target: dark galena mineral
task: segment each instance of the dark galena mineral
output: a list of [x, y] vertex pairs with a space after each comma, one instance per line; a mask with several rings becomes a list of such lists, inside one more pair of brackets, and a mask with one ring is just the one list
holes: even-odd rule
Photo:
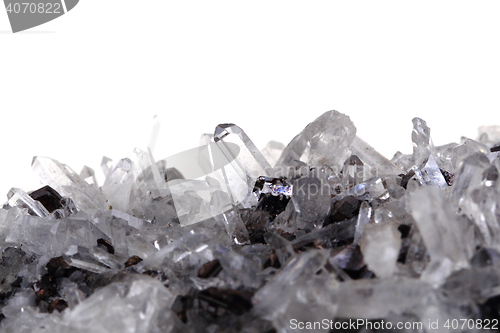
[[44, 157], [35, 157], [31, 166], [45, 186], [29, 193], [12, 187], [0, 212], [0, 332], [242, 332], [249, 333], [272, 332], [477, 332], [499, 328], [500, 311], [500, 126], [481, 127], [477, 141], [465, 137], [460, 142], [435, 147], [425, 120], [413, 119], [413, 154], [396, 153], [390, 161], [357, 136], [355, 127], [347, 115], [329, 110], [311, 123], [286, 146], [273, 140], [260, 151], [240, 127], [233, 124], [217, 125], [214, 135], [204, 133], [201, 146], [175, 156], [184, 162], [182, 167], [171, 158], [155, 161], [150, 150], [135, 149], [129, 157], [114, 162], [103, 157], [104, 183], [99, 187], [92, 169], [85, 166], [80, 174], [58, 161]]

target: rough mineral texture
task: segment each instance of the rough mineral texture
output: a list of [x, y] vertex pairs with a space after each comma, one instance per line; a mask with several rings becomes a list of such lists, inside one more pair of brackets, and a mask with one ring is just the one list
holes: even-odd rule
[[[330, 110], [309, 124], [287, 146], [273, 140], [260, 152], [242, 128], [232, 124], [219, 124], [213, 134], [202, 134], [201, 146], [167, 159], [155, 160], [151, 151], [136, 149], [129, 156], [117, 161], [103, 157], [104, 183], [99, 187], [93, 170], [85, 166], [80, 174], [52, 158], [35, 157], [31, 166], [45, 186], [33, 191], [12, 187], [0, 212], [0, 332], [131, 332], [248, 332], [480, 332], [500, 327], [500, 127], [481, 126], [477, 140], [462, 138], [461, 142], [435, 147], [426, 121], [415, 117], [412, 130], [413, 154], [397, 153], [389, 161], [356, 135], [356, 128], [347, 115]], [[342, 325], [362, 319], [371, 325]]]

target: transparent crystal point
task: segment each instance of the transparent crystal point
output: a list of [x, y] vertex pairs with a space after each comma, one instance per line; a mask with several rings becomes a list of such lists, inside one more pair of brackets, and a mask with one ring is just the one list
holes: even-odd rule
[[437, 187], [443, 190], [447, 188], [448, 186], [444, 177], [433, 156], [434, 155], [429, 155], [428, 159], [426, 163], [423, 168], [419, 168], [416, 164], [412, 169], [414, 171], [417, 178], [421, 185], [426, 186], [432, 185]]
[[274, 172], [271, 166], [265, 158], [242, 129], [233, 124], [221, 124], [216, 127], [214, 137], [217, 149], [212, 148], [210, 152], [213, 163], [213, 170], [217, 170], [216, 175], [226, 187], [232, 202], [235, 205], [241, 203], [246, 209], [257, 204], [256, 198], [252, 191], [257, 178], [261, 176], [272, 176]]
[[331, 294], [340, 287], [333, 274], [321, 274], [315, 275], [324, 265], [328, 259], [329, 251], [310, 251], [297, 254], [288, 261], [285, 267], [281, 269], [279, 273], [273, 276], [269, 282], [254, 295], [253, 300], [255, 312], [264, 318], [271, 321], [281, 328], [286, 323], [290, 323], [291, 318], [302, 318], [306, 317], [313, 320], [333, 317], [337, 309], [337, 305]]
[[353, 243], [356, 244], [358, 243], [364, 231], [365, 227], [369, 223], [372, 213], [372, 209], [368, 202], [364, 201], [361, 204], [358, 216], [357, 221], [354, 239]]
[[79, 209], [102, 210], [107, 208], [106, 198], [94, 187], [89, 184], [70, 168], [68, 166], [50, 158], [44, 157], [34, 157], [32, 164], [32, 169], [44, 183], [50, 186], [64, 196], [71, 198], [75, 204]]
[[125, 212], [129, 210], [129, 202], [134, 180], [133, 173], [133, 163], [130, 159], [126, 158], [125, 159], [121, 159], [113, 169], [109, 171], [104, 183], [101, 189], [109, 204], [115, 209]]
[[31, 215], [35, 215], [41, 217], [45, 217], [49, 215], [48, 210], [38, 201], [34, 200], [25, 192], [21, 189], [16, 188], [12, 188], [7, 194], [9, 206], [23, 208], [27, 208]]
[[351, 155], [344, 163], [342, 174], [343, 184], [344, 189], [346, 190], [364, 181], [364, 173], [363, 162], [355, 155]]
[[412, 119], [413, 125], [412, 137], [413, 147], [413, 153], [415, 165], [419, 166], [424, 163], [427, 159], [433, 148], [433, 144], [430, 135], [430, 129], [425, 121], [418, 117]]
[[214, 216], [214, 219], [224, 226], [228, 234], [235, 243], [239, 245], [250, 244], [249, 235], [247, 230], [243, 221], [239, 215], [237, 210], [234, 207], [233, 209], [227, 210], [224, 213]]
[[85, 181], [91, 185], [94, 185], [98, 187], [97, 181], [95, 175], [95, 173], [93, 169], [87, 166], [84, 166], [81, 171], [80, 173], [80, 177], [84, 179]]
[[491, 125], [489, 126], [482, 126], [478, 128], [478, 136], [477, 140], [481, 142], [490, 146], [493, 145], [500, 143], [500, 126], [496, 125]]
[[263, 155], [273, 168], [275, 166], [284, 149], [285, 149], [285, 145], [283, 143], [275, 141], [269, 141], [266, 145], [262, 150]]
[[399, 168], [403, 170], [409, 170], [414, 165], [413, 154], [404, 154], [399, 151], [397, 151], [394, 155], [391, 160], [391, 162]]
[[103, 156], [101, 163], [101, 165], [100, 165], [104, 175], [106, 177], [108, 173], [112, 167], [113, 163], [112, 159], [109, 158], [105, 156]]
[[308, 125], [287, 145], [276, 164], [278, 171], [278, 176], [287, 176], [289, 167], [298, 168], [305, 164], [311, 166], [319, 166], [326, 165], [330, 167], [340, 167], [340, 165], [347, 157], [342, 158], [345, 154], [346, 149], [353, 141], [356, 135], [356, 129], [349, 117], [336, 111], [327, 111]]
[[465, 159], [462, 164], [452, 188], [451, 197], [455, 205], [464, 213], [470, 217], [479, 230], [487, 245], [495, 248], [500, 249], [500, 220], [497, 207], [500, 190], [497, 180], [498, 178], [498, 168], [494, 165], [490, 165], [487, 157], [483, 154], [478, 152]]
[[[444, 192], [433, 186], [426, 186], [418, 189], [411, 193], [410, 198], [412, 213], [414, 219], [422, 236], [428, 252], [430, 256], [431, 262], [426, 269], [429, 281], [445, 281], [441, 278], [449, 274], [453, 270], [461, 268], [468, 267], [468, 259], [467, 252], [463, 247], [466, 237], [459, 221], [449, 202], [446, 198]], [[436, 274], [442, 277], [436, 279]], [[445, 273], [441, 272], [445, 269]]]
[[212, 184], [212, 191], [210, 197], [210, 210], [215, 220], [222, 226], [223, 226], [230, 238], [237, 244], [249, 244], [249, 235], [244, 223], [239, 214], [237, 209], [233, 205], [229, 194], [224, 191], [220, 190], [220, 184]]
[[292, 195], [292, 201], [298, 216], [297, 217], [303, 222], [315, 227], [322, 226], [325, 218], [329, 212], [331, 204], [331, 188], [326, 179], [312, 176], [297, 179], [293, 184]]
[[151, 132], [150, 139], [148, 144], [148, 148], [150, 148], [152, 152], [154, 151], [159, 133], [160, 131], [160, 124], [159, 117], [156, 115], [154, 115], [153, 118], [153, 124]]
[[169, 193], [168, 187], [166, 184], [165, 177], [161, 175], [158, 165], [155, 161], [151, 148], [148, 148], [148, 152], [151, 165], [150, 168], [151, 168], [153, 183], [151, 187], [150, 187], [154, 193], [152, 194], [156, 197], [164, 197], [168, 195]]
[[171, 332], [176, 324], [175, 315], [170, 309], [175, 299], [171, 291], [159, 281], [148, 276], [140, 275], [135, 275], [118, 282], [110, 284], [100, 289], [89, 297], [83, 300], [57, 321], [53, 322], [52, 326], [44, 327], [47, 331], [56, 332], [167, 332]]
[[381, 154], [374, 149], [373, 147], [357, 136], [356, 135], [349, 147], [353, 155], [357, 156], [362, 162], [364, 166], [364, 171], [363, 180], [366, 180], [370, 178], [375, 176], [390, 175], [398, 174], [404, 171], [391, 161]]
[[[228, 160], [230, 160], [232, 165], [252, 189], [255, 181], [259, 176], [273, 176], [273, 170], [269, 163], [242, 129], [234, 124], [221, 124], [216, 127], [214, 135], [214, 140]], [[226, 145], [229, 143], [236, 144], [239, 148], [239, 153], [236, 155], [230, 145]]]
[[457, 173], [452, 187], [451, 198], [454, 205], [461, 207], [466, 199], [466, 195], [471, 188], [481, 183], [483, 176], [483, 172], [489, 167], [490, 163], [487, 157], [482, 153], [478, 152], [466, 158], [462, 163], [460, 168]]

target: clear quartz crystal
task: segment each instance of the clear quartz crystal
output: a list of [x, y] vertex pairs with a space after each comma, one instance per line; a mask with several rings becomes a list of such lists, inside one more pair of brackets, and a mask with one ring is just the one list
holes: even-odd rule
[[275, 165], [282, 153], [285, 148], [285, 146], [283, 143], [275, 141], [269, 141], [266, 145], [262, 150], [262, 154], [266, 159], [273, 168]]
[[32, 169], [44, 183], [50, 186], [62, 195], [71, 198], [79, 209], [83, 209], [98, 210], [107, 208], [106, 200], [102, 194], [84, 180], [70, 168], [66, 165], [62, 164], [55, 160], [45, 157], [34, 157], [32, 164]]
[[269, 163], [242, 129], [233, 124], [221, 124], [216, 127], [214, 135], [214, 139], [218, 148], [211, 147], [210, 154], [215, 172], [215, 177], [223, 183], [227, 189], [231, 200], [234, 205], [242, 204], [246, 209], [256, 205], [256, 198], [252, 190], [254, 186], [256, 179], [261, 176], [271, 176], [274, 172]]
[[153, 118], [153, 125], [149, 142], [148, 144], [148, 148], [153, 152], [155, 148], [157, 140], [160, 130], [160, 123], [159, 119], [157, 115], [156, 114]]
[[7, 195], [8, 201], [9, 206], [14, 207], [27, 208], [31, 214], [41, 217], [45, 217], [49, 215], [49, 213], [45, 207], [38, 201], [33, 200], [28, 194], [21, 189], [16, 188], [12, 188]]
[[392, 163], [401, 169], [406, 171], [407, 170], [411, 169], [411, 168], [414, 164], [414, 158], [413, 154], [404, 154], [399, 151], [394, 154], [394, 155], [391, 160]]
[[412, 134], [413, 150], [414, 162], [416, 166], [422, 165], [428, 158], [430, 154], [433, 149], [433, 145], [432, 140], [430, 136], [430, 129], [425, 121], [419, 118], [415, 118], [412, 120], [413, 124], [413, 130]]
[[237, 209], [232, 204], [228, 194], [220, 190], [216, 190], [211, 193], [210, 207], [215, 220], [219, 222], [225, 228], [227, 233], [236, 244], [245, 244], [249, 243], [249, 237], [247, 229], [245, 227], [244, 223], [238, 213]]
[[[214, 135], [214, 139], [217, 144], [228, 160], [231, 160], [231, 165], [235, 168], [242, 178], [246, 180], [248, 185], [253, 188], [256, 179], [260, 176], [272, 176], [273, 172], [272, 168], [269, 163], [242, 129], [234, 124], [221, 124], [216, 127]], [[226, 143], [231, 143], [236, 144], [239, 148], [239, 152], [236, 156], [231, 146]]]
[[397, 174], [402, 172], [401, 168], [376, 151], [373, 147], [357, 136], [356, 136], [349, 147], [350, 152], [361, 160], [364, 165], [363, 181], [376, 176], [389, 175], [393, 174]]
[[325, 180], [327, 179], [311, 176], [297, 179], [294, 183], [293, 186], [292, 200], [299, 219], [314, 226], [321, 226], [330, 209], [331, 201], [331, 189], [329, 183]]
[[464, 202], [467, 198], [467, 194], [470, 190], [470, 186], [481, 182], [483, 172], [487, 169], [489, 165], [489, 161], [484, 154], [478, 152], [478, 153], [472, 155], [464, 160], [458, 173], [452, 189], [451, 198], [452, 202], [459, 207], [463, 206]]
[[489, 161], [485, 155], [478, 152], [464, 160], [460, 169], [456, 177], [457, 178], [452, 189], [451, 197], [454, 203], [465, 213], [470, 216], [482, 235], [487, 245], [495, 248], [500, 249], [500, 227], [497, 208], [498, 203], [499, 189], [497, 183], [498, 175], [498, 171], [495, 166], [490, 166]]
[[368, 279], [345, 281], [336, 291], [335, 296], [338, 301], [339, 306], [337, 314], [339, 318], [364, 318], [373, 319], [386, 318], [390, 312], [395, 314], [412, 313], [420, 306], [431, 293], [431, 289], [429, 285], [416, 279], [411, 279], [392, 276], [393, 277], [382, 279]]
[[152, 149], [148, 148], [148, 154], [150, 161], [150, 166], [152, 174], [153, 185], [151, 188], [153, 192], [153, 195], [157, 197], [163, 197], [168, 195], [169, 193], [168, 189], [166, 184], [165, 177], [161, 175], [160, 170], [157, 163], [156, 163], [152, 153]]
[[[292, 258], [282, 270], [269, 282], [254, 295], [253, 300], [256, 313], [282, 327], [287, 322], [299, 315], [303, 318], [307, 318], [312, 321], [316, 320], [320, 321], [324, 318], [329, 318], [335, 315], [338, 306], [330, 294], [339, 287], [333, 276], [326, 274], [314, 275], [326, 262], [328, 251], [311, 251], [299, 254]], [[298, 313], [300, 308], [302, 313]]]
[[[428, 325], [437, 318], [441, 328], [447, 320], [497, 318], [500, 289], [500, 160], [498, 126], [481, 128], [477, 141], [464, 137], [460, 142], [433, 147], [428, 125], [418, 117], [413, 120], [413, 154], [396, 154], [390, 162], [361, 139], [347, 116], [329, 110], [309, 125], [285, 147], [273, 141], [260, 153], [240, 128], [230, 124], [218, 126], [215, 135], [203, 134], [199, 147], [156, 161], [152, 153], [158, 131], [153, 131], [148, 150], [135, 149], [128, 158], [102, 161], [105, 183], [99, 188], [92, 170], [86, 166], [79, 175], [63, 164], [47, 158], [34, 158], [33, 169], [48, 186], [29, 193], [13, 187], [0, 213], [0, 331], [11, 332], [272, 332], [292, 332], [294, 322], [315, 325], [297, 331], [322, 332], [326, 322], [339, 324], [359, 317], [392, 324], [424, 322], [424, 332], [442, 332]], [[467, 327], [460, 331], [481, 331]]]
[[[145, 276], [137, 276], [127, 281], [108, 285], [77, 305], [72, 311], [62, 318], [61, 327], [69, 327], [68, 331], [105, 332], [170, 332], [175, 324], [174, 315], [169, 308], [175, 299], [171, 292], [155, 279]], [[55, 332], [60, 325], [56, 325], [50, 330]]]
[[369, 223], [372, 213], [372, 209], [369, 204], [365, 201], [363, 201], [360, 207], [359, 215], [358, 215], [355, 234], [354, 241], [353, 243], [356, 244], [358, 243], [364, 231], [365, 227]]
[[82, 178], [88, 183], [97, 187], [98, 187], [98, 184], [95, 175], [95, 173], [93, 169], [87, 166], [84, 166], [81, 171], [80, 173], [80, 177]]
[[436, 146], [434, 151], [435, 153], [435, 159], [440, 168], [453, 173], [455, 172], [455, 163], [454, 148], [459, 145], [456, 143], [450, 143], [445, 145], [440, 146]]
[[463, 247], [465, 240], [465, 236], [460, 224], [455, 213], [450, 206], [450, 202], [446, 199], [445, 194], [436, 187], [427, 186], [414, 191], [411, 195], [411, 204], [412, 214], [422, 236], [431, 260], [425, 272], [428, 280], [433, 284], [442, 283], [444, 278], [454, 270], [466, 267], [468, 267], [468, 262], [467, 253]]
[[250, 244], [248, 232], [236, 209], [232, 209], [225, 212], [214, 217], [216, 221], [225, 226], [227, 232], [231, 238], [237, 245]]
[[133, 162], [127, 158], [126, 159], [122, 159], [109, 171], [107, 176], [101, 189], [104, 196], [108, 199], [108, 203], [114, 208], [125, 212], [128, 211], [130, 196], [134, 180], [133, 173]]
[[477, 140], [482, 143], [487, 145], [490, 146], [496, 145], [500, 143], [500, 126], [496, 125], [491, 125], [489, 126], [483, 126], [479, 127], [478, 132], [478, 136]]
[[423, 168], [420, 168], [415, 165], [412, 169], [414, 171], [417, 178], [421, 185], [426, 186], [430, 185], [435, 186], [443, 190], [447, 188], [448, 186], [443, 175], [434, 158], [431, 154], [426, 163]]
[[109, 158], [105, 156], [102, 159], [101, 164], [101, 168], [104, 174], [104, 176], [108, 176], [107, 175], [111, 168], [113, 164], [112, 160]]
[[336, 196], [333, 201], [338, 201], [342, 199], [347, 196], [354, 196], [364, 200], [370, 201], [370, 202], [387, 194], [387, 190], [384, 186], [382, 178], [378, 177], [374, 177], [349, 189]]
[[396, 226], [392, 221], [382, 222], [383, 223], [365, 225], [360, 242], [361, 249], [365, 261], [370, 269], [380, 278], [386, 278], [392, 276], [396, 268], [396, 264], [401, 244], [401, 240], [400, 233], [397, 231]]
[[364, 169], [363, 164], [357, 155], [352, 155], [344, 162], [344, 166], [342, 172], [343, 186], [345, 190], [346, 190], [364, 181]]
[[320, 166], [325, 165], [338, 168], [340, 171], [340, 165], [348, 156], [342, 159], [347, 148], [353, 141], [356, 135], [356, 129], [349, 117], [336, 111], [327, 111], [311, 123], [287, 145], [276, 164], [277, 172], [277, 176], [287, 176], [290, 168], [297, 168], [305, 164], [309, 166]]

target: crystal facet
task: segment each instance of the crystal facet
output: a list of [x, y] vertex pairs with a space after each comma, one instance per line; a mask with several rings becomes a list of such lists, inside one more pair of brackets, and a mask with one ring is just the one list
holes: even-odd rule
[[398, 323], [411, 324], [419, 323], [423, 326], [396, 330], [403, 332], [441, 332], [449, 320], [451, 331], [479, 332], [477, 325], [455, 330], [453, 319], [474, 323], [497, 320], [500, 315], [500, 131], [498, 126], [481, 127], [477, 141], [464, 137], [459, 142], [434, 147], [426, 121], [413, 118], [413, 154], [396, 153], [390, 161], [356, 135], [356, 129], [348, 117], [336, 111], [328, 111], [306, 126], [286, 147], [272, 140], [260, 153], [243, 129], [230, 123], [216, 126], [215, 135], [203, 134], [198, 147], [159, 160], [152, 157], [158, 130], [157, 118], [147, 151], [137, 148], [126, 158], [114, 160], [104, 157], [101, 164], [106, 179], [100, 187], [91, 168], [85, 166], [80, 174], [50, 158], [34, 157], [32, 168], [46, 186], [31, 192], [12, 187], [0, 212], [0, 332], [221, 332], [228, 333], [353, 331], [367, 333], [394, 331]]

